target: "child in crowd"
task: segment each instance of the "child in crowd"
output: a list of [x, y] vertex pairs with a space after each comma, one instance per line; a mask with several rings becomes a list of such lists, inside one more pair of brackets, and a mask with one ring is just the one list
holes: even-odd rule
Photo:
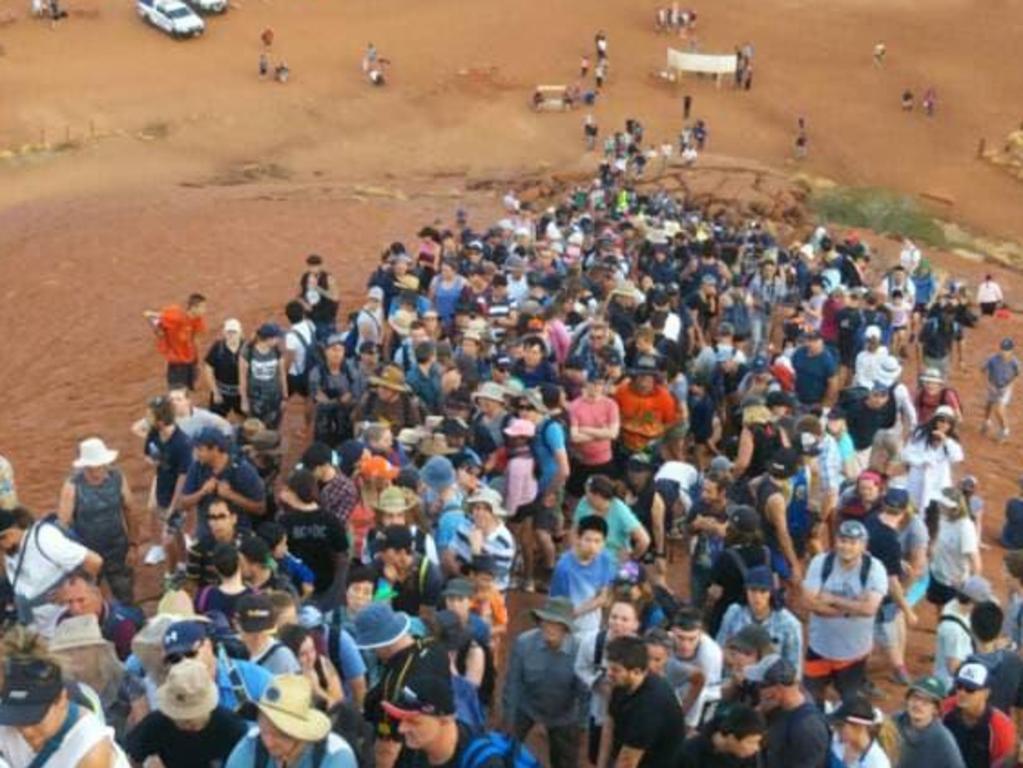
[[538, 487], [535, 472], [535, 462], [530, 445], [535, 433], [535, 425], [527, 419], [517, 419], [512, 420], [504, 430], [507, 461], [504, 480], [504, 503], [510, 517], [514, 518], [518, 509], [534, 500], [538, 492]]
[[605, 548], [609, 525], [604, 519], [596, 515], [588, 515], [580, 519], [576, 527], [572, 548], [561, 555], [555, 566], [550, 587], [550, 597], [566, 597], [573, 603], [576, 633], [596, 631], [600, 628], [602, 609], [608, 602], [616, 572], [616, 564]]
[[470, 602], [470, 610], [482, 619], [490, 628], [491, 646], [496, 656], [508, 627], [508, 612], [504, 595], [495, 587], [495, 575], [496, 565], [492, 557], [486, 554], [474, 556], [467, 568], [468, 576], [474, 587], [474, 594]]
[[299, 558], [289, 552], [286, 532], [282, 526], [272, 520], [260, 524], [257, 533], [270, 547], [272, 556], [277, 565], [278, 571], [289, 578], [298, 594], [304, 598], [309, 596], [313, 591], [314, 583], [314, 575], [311, 569]]

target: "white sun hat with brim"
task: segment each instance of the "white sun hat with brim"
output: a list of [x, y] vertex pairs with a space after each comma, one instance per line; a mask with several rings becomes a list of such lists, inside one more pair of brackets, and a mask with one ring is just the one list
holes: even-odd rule
[[160, 712], [172, 720], [179, 721], [204, 719], [219, 705], [219, 692], [204, 663], [196, 659], [185, 659], [171, 666], [164, 683], [157, 690], [156, 696], [157, 706]]
[[109, 645], [102, 635], [98, 620], [95, 615], [74, 616], [59, 622], [56, 627], [48, 647], [51, 652], [58, 652], [90, 647], [105, 647]]
[[311, 683], [304, 675], [279, 675], [273, 679], [264, 692], [257, 705], [260, 713], [267, 717], [277, 729], [292, 738], [305, 742], [318, 742], [327, 737], [331, 729], [331, 720], [314, 706]]
[[80, 442], [78, 457], [73, 463], [73, 467], [77, 469], [102, 467], [110, 464], [118, 459], [119, 451], [109, 449], [99, 437], [91, 437]]
[[483, 487], [467, 499], [466, 503], [466, 507], [470, 509], [476, 505], [482, 505], [489, 506], [490, 510], [496, 517], [503, 518], [507, 516], [507, 512], [504, 507], [501, 495], [493, 489]]

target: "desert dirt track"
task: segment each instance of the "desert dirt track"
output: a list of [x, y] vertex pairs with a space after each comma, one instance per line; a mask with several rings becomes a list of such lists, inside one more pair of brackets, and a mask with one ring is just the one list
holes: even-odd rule
[[[708, 120], [711, 151], [788, 168], [797, 115], [810, 123], [810, 155], [804, 169], [845, 183], [887, 186], [910, 194], [931, 191], [956, 201], [943, 214], [995, 235], [1023, 239], [1023, 186], [973, 158], [979, 137], [995, 142], [1023, 120], [1023, 71], [1012, 63], [1023, 29], [1023, 1], [1009, 0], [985, 5], [957, 0], [843, 0], [827, 3], [785, 0], [757, 5], [737, 0], [697, 6], [702, 51], [726, 51], [747, 40], [755, 44], [755, 81], [749, 94], [695, 80], [673, 91], [649, 76], [662, 63], [669, 38], [653, 33], [653, 3], [563, 0], [540, 3], [437, 1], [422, 3], [245, 0], [211, 21], [204, 39], [178, 43], [141, 24], [128, 1], [70, 0], [71, 18], [56, 28], [25, 18], [28, 2], [3, 0], [0, 9], [23, 17], [0, 28], [0, 149], [89, 138], [80, 149], [0, 162], [0, 329], [2, 336], [0, 450], [15, 464], [22, 498], [36, 510], [51, 509], [79, 438], [98, 433], [119, 450], [141, 503], [146, 482], [137, 442], [126, 431], [146, 398], [161, 388], [162, 367], [140, 313], [200, 289], [211, 297], [211, 322], [237, 314], [248, 328], [279, 310], [295, 286], [305, 253], [321, 252], [342, 282], [345, 310], [351, 309], [380, 248], [436, 218], [449, 224], [457, 205], [468, 206], [474, 224], [489, 225], [497, 208], [494, 197], [463, 192], [467, 179], [515, 176], [540, 169], [579, 169], [596, 163], [582, 152], [582, 112], [536, 116], [525, 107], [532, 85], [569, 81], [599, 28], [608, 31], [612, 67], [609, 85], [594, 111], [602, 130], [619, 129], [627, 116], [643, 120], [650, 143], [678, 135], [682, 92], [694, 95], [694, 116]], [[1016, 484], [1019, 436], [1001, 448], [976, 436], [982, 389], [976, 367], [1002, 334], [1022, 328], [1013, 320], [971, 334], [967, 354], [973, 373], [955, 381], [965, 394], [967, 470], [979, 475], [989, 506], [985, 537], [994, 539], [1003, 501]], [[287, 59], [294, 78], [286, 86], [257, 80], [260, 31], [269, 24], [275, 31], [274, 57]], [[365, 85], [358, 66], [368, 41], [394, 62], [392, 84], [381, 90]], [[939, 107], [935, 119], [899, 111], [898, 96], [908, 86], [918, 94], [934, 85]], [[884, 68], [871, 65], [871, 48], [881, 38], [889, 48]], [[976, 280], [983, 267], [937, 259]], [[999, 273], [1012, 301], [1013, 276]], [[934, 640], [914, 635], [920, 653]]]

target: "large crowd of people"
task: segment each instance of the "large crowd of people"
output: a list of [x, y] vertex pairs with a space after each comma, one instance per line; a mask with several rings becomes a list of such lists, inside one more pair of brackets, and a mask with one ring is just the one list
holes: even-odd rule
[[[0, 458], [0, 543], [5, 558], [3, 683], [0, 692], [0, 763], [15, 768], [122, 766], [261, 768], [580, 766], [631, 768], [727, 766], [973, 768], [1017, 765], [1016, 719], [1023, 704], [1023, 499], [1010, 500], [1002, 542], [1012, 593], [996, 596], [981, 561], [982, 490], [960, 440], [966, 414], [953, 382], [970, 328], [982, 321], [966, 284], [939, 278], [912, 242], [893, 255], [818, 227], [795, 242], [779, 241], [771, 224], [708, 212], [633, 179], [642, 136], [623, 131], [594, 181], [537, 208], [506, 195], [505, 217], [490, 227], [459, 210], [448, 228], [435, 224], [385, 248], [356, 306], [342, 308], [340, 292], [354, 289], [312, 254], [282, 312], [248, 332], [231, 316], [211, 339], [206, 318], [224, 312], [212, 285], [177, 305], [145, 313], [166, 366], [166, 391], [153, 397], [133, 431], [152, 474], [148, 500], [138, 499], [102, 434], [82, 441], [52, 514], [35, 514], [18, 504], [14, 468]], [[988, 410], [973, 426], [1004, 442], [1018, 363], [1007, 337], [984, 363]], [[933, 663], [907, 659], [907, 634], [915, 627], [933, 628]], [[163, 573], [160, 604], [139, 607], [136, 577]], [[996, 314], [1003, 292], [988, 278], [978, 298], [983, 315]]]

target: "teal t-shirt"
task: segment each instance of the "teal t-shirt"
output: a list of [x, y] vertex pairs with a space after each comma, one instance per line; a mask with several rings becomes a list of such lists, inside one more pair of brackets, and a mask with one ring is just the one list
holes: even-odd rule
[[[631, 535], [634, 530], [641, 527], [641, 523], [628, 506], [621, 499], [614, 498], [604, 518], [608, 526], [608, 536], [606, 542], [606, 549], [617, 562], [622, 551], [629, 548]], [[582, 518], [596, 513], [587, 500], [583, 498], [579, 502], [574, 513], [573, 522], [576, 526]]]

